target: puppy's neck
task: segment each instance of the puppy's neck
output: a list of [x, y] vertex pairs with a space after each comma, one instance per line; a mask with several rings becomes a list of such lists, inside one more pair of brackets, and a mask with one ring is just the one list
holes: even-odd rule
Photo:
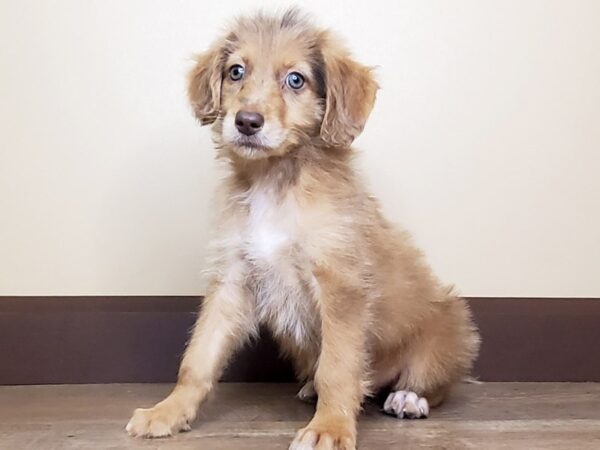
[[262, 159], [252, 160], [237, 158], [231, 160], [231, 166], [236, 179], [247, 188], [259, 185], [268, 186], [275, 191], [283, 192], [295, 185], [305, 164], [301, 159], [292, 154], [287, 154], [282, 156], [275, 156]]
[[354, 182], [355, 175], [352, 164], [353, 153], [347, 149], [322, 148], [313, 146], [307, 146], [288, 151], [286, 155], [254, 160], [244, 159], [235, 155], [229, 158], [230, 166], [232, 170], [234, 191], [242, 192], [254, 189], [266, 189], [279, 196], [284, 196], [292, 189], [298, 188], [304, 196], [311, 197], [314, 192], [330, 191], [335, 192], [339, 187], [340, 183], [347, 185]]

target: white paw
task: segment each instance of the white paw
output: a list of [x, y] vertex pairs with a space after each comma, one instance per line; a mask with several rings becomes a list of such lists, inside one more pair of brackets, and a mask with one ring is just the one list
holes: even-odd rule
[[391, 392], [384, 403], [383, 409], [386, 414], [393, 415], [401, 419], [405, 418], [408, 419], [427, 418], [429, 414], [429, 405], [426, 398], [420, 397], [414, 392], [401, 390]]
[[301, 400], [305, 402], [314, 402], [317, 398], [317, 393], [313, 381], [307, 381], [297, 394], [297, 397]]

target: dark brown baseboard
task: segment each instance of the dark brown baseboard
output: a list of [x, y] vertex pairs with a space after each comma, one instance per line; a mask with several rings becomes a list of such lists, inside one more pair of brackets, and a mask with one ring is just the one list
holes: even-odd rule
[[[201, 297], [0, 297], [0, 384], [49, 384], [78, 383], [169, 382], [174, 381], [189, 329], [193, 325]], [[470, 304], [483, 339], [482, 350], [472, 375], [484, 381], [600, 381], [600, 359], [597, 354], [600, 343], [600, 299], [469, 298]], [[294, 378], [289, 364], [278, 358], [276, 345], [265, 335], [259, 341], [247, 346], [237, 355], [224, 376], [224, 381], [289, 381]]]

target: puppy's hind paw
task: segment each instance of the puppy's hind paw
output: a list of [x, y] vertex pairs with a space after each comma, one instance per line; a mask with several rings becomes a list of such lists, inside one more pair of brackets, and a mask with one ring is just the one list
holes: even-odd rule
[[385, 402], [382, 410], [387, 414], [395, 416], [401, 419], [414, 419], [427, 418], [429, 414], [429, 405], [427, 399], [423, 397], [419, 397], [415, 392], [402, 390], [400, 391], [394, 391], [390, 393]]

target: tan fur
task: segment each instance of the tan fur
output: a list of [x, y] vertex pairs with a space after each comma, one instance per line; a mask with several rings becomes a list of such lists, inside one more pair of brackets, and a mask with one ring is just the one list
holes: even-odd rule
[[[313, 382], [319, 398], [314, 419], [298, 433], [290, 449], [354, 449], [356, 444], [356, 417], [365, 396], [385, 386], [427, 397], [432, 405], [441, 402], [446, 391], [469, 372], [480, 343], [466, 303], [436, 279], [407, 234], [383, 219], [377, 202], [366, 191], [352, 166], [351, 141], [361, 132], [374, 103], [377, 86], [369, 69], [354, 61], [329, 32], [315, 28], [293, 9], [279, 17], [258, 16], [236, 20], [229, 34], [199, 57], [190, 77], [189, 96], [196, 115], [202, 123], [213, 123], [214, 138], [220, 157], [229, 163], [231, 170], [220, 191], [224, 198], [212, 251], [210, 289], [181, 365], [179, 380], [172, 394], [153, 408], [136, 411], [127, 428], [130, 434], [150, 437], [165, 436], [189, 427], [199, 406], [218, 379], [230, 355], [263, 324], [270, 328], [285, 354], [294, 360], [299, 378]], [[232, 124], [233, 117], [241, 108], [262, 113], [266, 121], [263, 130], [250, 140], [240, 138]], [[285, 84], [285, 76], [293, 70], [305, 75], [306, 85], [296, 92]], [[228, 74], [232, 64], [244, 64], [246, 72], [242, 81], [232, 81]]]

